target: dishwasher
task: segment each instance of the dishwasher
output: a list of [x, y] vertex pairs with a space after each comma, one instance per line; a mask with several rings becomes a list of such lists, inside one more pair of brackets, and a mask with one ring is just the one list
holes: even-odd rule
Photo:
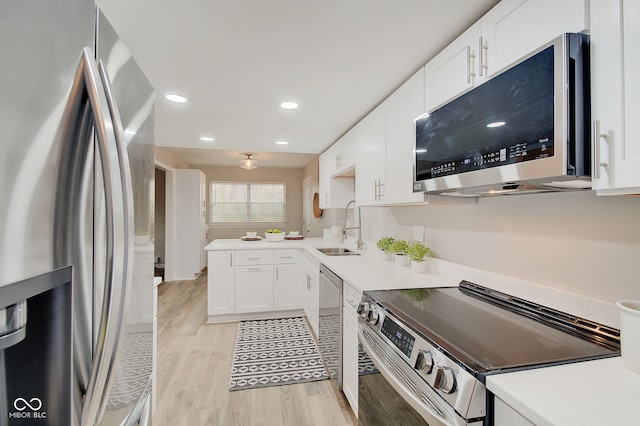
[[342, 302], [343, 280], [323, 264], [320, 264], [319, 292], [319, 313], [318, 336], [318, 346], [320, 354], [330, 379], [337, 390], [342, 390]]

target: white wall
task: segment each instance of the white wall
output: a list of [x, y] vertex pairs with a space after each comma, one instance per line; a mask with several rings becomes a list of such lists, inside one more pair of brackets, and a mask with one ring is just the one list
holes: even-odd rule
[[363, 208], [363, 238], [369, 242], [369, 248], [375, 249], [375, 242], [382, 236], [388, 235], [409, 240], [413, 239], [413, 225], [424, 225], [427, 244], [434, 250], [435, 257], [599, 299], [610, 301], [629, 298], [640, 299], [640, 197], [597, 197], [593, 192], [577, 192], [512, 196], [478, 200], [477, 204], [468, 205], [394, 207], [375, 207]]

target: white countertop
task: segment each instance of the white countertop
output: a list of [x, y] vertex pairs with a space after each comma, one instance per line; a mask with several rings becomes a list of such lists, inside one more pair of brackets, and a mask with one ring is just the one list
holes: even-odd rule
[[429, 267], [427, 273], [413, 273], [409, 267], [396, 266], [394, 262], [381, 260], [375, 248], [363, 251], [361, 256], [328, 256], [320, 252], [315, 248], [343, 246], [355, 250], [355, 243], [351, 240], [344, 244], [326, 243], [323, 238], [306, 238], [302, 240], [287, 240], [282, 242], [254, 241], [245, 241], [239, 239], [217, 239], [207, 245], [204, 250], [234, 250], [257, 249], [296, 248], [303, 249], [328, 267], [356, 289], [363, 291], [385, 289], [441, 287], [457, 286], [463, 279], [510, 294], [562, 311], [614, 327], [619, 329], [619, 313], [615, 304], [574, 294], [491, 272], [477, 269], [434, 258], [428, 259]]
[[[640, 376], [624, 367], [620, 357], [496, 375], [487, 378], [487, 387], [505, 402], [538, 425], [613, 425], [640, 424], [636, 406], [640, 392]], [[327, 243], [321, 237], [272, 243], [265, 241], [246, 242], [239, 239], [215, 240], [207, 246], [205, 250], [226, 250], [292, 248], [303, 249], [328, 267], [352, 286], [361, 291], [384, 289], [455, 286], [463, 279], [526, 299], [543, 305], [614, 327], [619, 329], [619, 313], [615, 304], [578, 295], [505, 276], [437, 259], [429, 259], [429, 270], [425, 273], [412, 273], [410, 267], [397, 266], [391, 261], [384, 261], [373, 251], [364, 252], [359, 256], [326, 256], [314, 248], [343, 246], [352, 249], [356, 247], [350, 242], [344, 245]]]
[[640, 376], [624, 367], [621, 357], [597, 360], [496, 375], [487, 377], [486, 387], [513, 408], [536, 425], [574, 425], [578, 426], [595, 425], [640, 425], [640, 417], [638, 404], [640, 400]]

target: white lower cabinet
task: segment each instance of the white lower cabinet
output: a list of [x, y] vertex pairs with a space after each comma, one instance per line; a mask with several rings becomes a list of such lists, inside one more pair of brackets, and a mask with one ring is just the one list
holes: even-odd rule
[[274, 287], [273, 292], [274, 310], [290, 310], [300, 308], [298, 292], [299, 284], [298, 249], [276, 249], [274, 252]]
[[235, 277], [235, 312], [240, 313], [272, 311], [274, 307], [274, 284], [273, 279], [274, 269], [274, 265], [254, 265], [252, 266], [237, 266]]
[[208, 316], [234, 313], [235, 307], [235, 280], [234, 251], [208, 251]]
[[343, 365], [343, 392], [356, 416], [358, 415], [358, 330], [357, 307], [362, 294], [345, 282], [343, 285], [343, 340], [342, 345], [343, 351], [342, 355]]
[[303, 306], [304, 312], [310, 324], [312, 329], [316, 336], [318, 335], [319, 311], [319, 302], [320, 298], [319, 287], [319, 262], [312, 257], [312, 256], [305, 253], [304, 260], [304, 271], [302, 284], [303, 295]]
[[260, 250], [242, 250], [208, 251], [208, 314], [212, 322], [237, 319], [237, 314], [270, 312], [301, 309], [299, 293], [300, 268], [299, 263], [300, 249], [262, 249]]
[[523, 416], [517, 411], [499, 398], [495, 397], [494, 407], [495, 425], [498, 426], [534, 426], [535, 424]]

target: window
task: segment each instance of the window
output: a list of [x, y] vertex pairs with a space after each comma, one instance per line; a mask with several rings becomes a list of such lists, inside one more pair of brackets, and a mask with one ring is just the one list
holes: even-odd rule
[[286, 183], [218, 182], [212, 181], [210, 185], [210, 200], [209, 219], [210, 223], [224, 225], [249, 224], [284, 225], [285, 221], [286, 193]]

